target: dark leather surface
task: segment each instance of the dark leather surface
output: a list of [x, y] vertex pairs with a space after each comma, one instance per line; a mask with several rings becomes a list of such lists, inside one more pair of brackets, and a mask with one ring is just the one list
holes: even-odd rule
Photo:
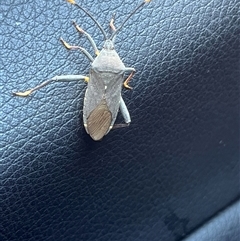
[[[219, 0], [153, 1], [131, 18], [117, 38], [116, 47], [126, 66], [135, 67], [137, 72], [131, 83], [133, 91], [123, 91], [123, 95], [131, 115], [132, 123], [129, 128], [111, 131], [101, 142], [94, 142], [85, 132], [82, 122], [82, 111], [85, 83], [60, 83], [47, 86], [26, 99], [13, 97], [11, 92], [31, 87], [52, 76], [63, 74], [88, 74], [89, 62], [81, 53], [67, 52], [59, 42], [60, 35], [68, 42], [90, 48], [88, 41], [77, 34], [70, 21], [75, 20], [94, 37], [98, 46], [102, 46], [103, 37], [94, 24], [80, 11], [63, 1], [37, 1], [11, 0], [0, 3], [1, 34], [0, 108], [1, 125], [0, 132], [1, 174], [0, 209], [1, 216], [0, 229], [0, 240], [6, 241], [37, 240], [82, 240], [86, 241], [117, 240], [164, 241], [181, 240], [193, 233], [223, 210], [239, 198], [239, 44], [240, 4], [238, 0], [228, 1]], [[137, 4], [133, 1], [114, 0], [101, 2], [91, 1], [80, 1], [108, 30], [107, 24], [113, 12], [117, 12], [116, 27]], [[231, 240], [236, 240], [236, 232], [230, 232]], [[207, 232], [216, 232], [207, 228]]]
[[239, 241], [240, 239], [240, 202], [238, 201], [223, 211], [218, 214], [208, 222], [205, 224], [191, 235], [183, 241], [210, 241], [208, 240], [215, 241], [230, 241], [228, 240], [235, 241]]

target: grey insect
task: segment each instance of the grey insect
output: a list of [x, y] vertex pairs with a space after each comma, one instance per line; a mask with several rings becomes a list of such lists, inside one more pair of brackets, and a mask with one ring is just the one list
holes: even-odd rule
[[[95, 51], [96, 56], [95, 60], [87, 50], [79, 46], [71, 46], [61, 38], [60, 40], [65, 47], [69, 50], [79, 50], [91, 61], [91, 66], [89, 76], [77, 75], [66, 75], [56, 76], [48, 80], [33, 88], [23, 92], [14, 92], [14, 96], [27, 97], [33, 92], [53, 82], [64, 81], [78, 81], [83, 80], [89, 83], [85, 94], [83, 112], [83, 120], [86, 131], [91, 137], [95, 141], [101, 140], [112, 128], [116, 128], [129, 126], [131, 119], [127, 108], [121, 95], [122, 85], [130, 90], [131, 88], [128, 83], [135, 73], [135, 69], [131, 67], [125, 67], [125, 66], [114, 48], [114, 42], [117, 34], [129, 18], [146, 3], [150, 2], [152, 0], [145, 0], [136, 8], [129, 15], [118, 29], [115, 28], [114, 23], [114, 15], [110, 22], [110, 26], [113, 32], [109, 39], [101, 26], [89, 12], [75, 2], [75, 0], [66, 0], [70, 3], [74, 5], [86, 13], [97, 25], [103, 34], [105, 41], [102, 50], [99, 52], [95, 43], [91, 36], [81, 28], [74, 22], [76, 30], [87, 37]], [[123, 116], [125, 123], [121, 124], [114, 124], [118, 113], [119, 109]], [[129, 75], [124, 82], [124, 75], [129, 72]]]

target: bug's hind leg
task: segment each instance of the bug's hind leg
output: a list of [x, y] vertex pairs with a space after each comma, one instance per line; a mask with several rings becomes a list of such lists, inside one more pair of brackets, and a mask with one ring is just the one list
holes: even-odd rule
[[124, 119], [125, 123], [118, 124], [114, 124], [113, 127], [113, 129], [126, 127], [130, 125], [131, 121], [131, 118], [129, 112], [125, 103], [121, 95], [120, 100], [120, 111]]

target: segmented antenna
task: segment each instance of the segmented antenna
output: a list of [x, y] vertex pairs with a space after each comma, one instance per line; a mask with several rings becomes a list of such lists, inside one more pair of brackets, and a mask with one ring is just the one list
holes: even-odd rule
[[99, 28], [103, 34], [106, 41], [108, 39], [107, 36], [107, 35], [103, 28], [102, 27], [94, 17], [86, 10], [75, 2], [75, 0], [65, 0], [68, 2], [74, 5], [80, 9], [88, 15], [95, 23]]
[[132, 16], [142, 7], [144, 7], [142, 6], [146, 3], [148, 3], [152, 0], [144, 0], [139, 6], [134, 9], [124, 21], [120, 27], [111, 35], [110, 40], [112, 40], [121, 29], [122, 29], [124, 25], [130, 18]]
[[[94, 17], [86, 10], [75, 2], [75, 0], [65, 0], [68, 2], [74, 5], [80, 9], [88, 15], [95, 23], [99, 28], [103, 34], [106, 41], [108, 39], [107, 35], [103, 28], [102, 27]], [[144, 0], [139, 6], [134, 9], [124, 21], [120, 27], [111, 35], [110, 40], [114, 40], [113, 39], [116, 35], [123, 27], [126, 22], [130, 19], [130, 17], [134, 15], [145, 3], [148, 3], [152, 0]]]

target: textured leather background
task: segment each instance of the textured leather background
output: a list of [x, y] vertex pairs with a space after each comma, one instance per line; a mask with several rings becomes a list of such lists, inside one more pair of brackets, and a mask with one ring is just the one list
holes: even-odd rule
[[[0, 46], [1, 50], [0, 69], [0, 149], [1, 153], [0, 170], [1, 174], [0, 197], [0, 240], [6, 241], [37, 240], [77, 240], [90, 241], [94, 240], [139, 241], [174, 241], [183, 239], [230, 205], [239, 199], [239, 59], [240, 19], [239, 14], [240, 0], [225, 1], [221, 0], [154, 0], [128, 22], [117, 38], [116, 47], [126, 66], [136, 67], [137, 73], [131, 83], [133, 91], [122, 91], [132, 118], [132, 125], [128, 128], [111, 131], [101, 142], [95, 142], [86, 134], [82, 124], [82, 111], [85, 83], [60, 83], [47, 86], [26, 99], [13, 97], [10, 92], [34, 86], [43, 80], [58, 74], [88, 74], [89, 62], [81, 53], [66, 51], [59, 42], [60, 36], [71, 43], [90, 48], [88, 41], [77, 34], [70, 21], [74, 19], [93, 36], [100, 47], [103, 40], [101, 33], [92, 22], [80, 11], [64, 1], [22, 0], [8, 0], [0, 3]], [[117, 13], [116, 26], [120, 24], [126, 16], [140, 1], [120, 0], [98, 2], [90, 0], [81, 2], [103, 25], [106, 30], [113, 11]], [[236, 229], [230, 234], [235, 240], [238, 233]], [[215, 232], [213, 227], [206, 232]], [[225, 232], [224, 227], [218, 231]]]
[[210, 241], [208, 240], [215, 241], [239, 241], [240, 239], [240, 202], [238, 201], [228, 208], [214, 217], [211, 221], [208, 222], [204, 225], [199, 230], [195, 232], [186, 239], [183, 241]]

